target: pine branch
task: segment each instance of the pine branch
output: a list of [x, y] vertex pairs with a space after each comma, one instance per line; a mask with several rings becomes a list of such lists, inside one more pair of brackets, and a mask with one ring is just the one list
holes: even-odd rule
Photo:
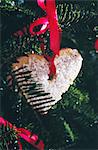
[[[17, 12], [18, 13], [24, 14], [28, 16], [33, 16], [34, 17], [35, 16], [34, 11], [31, 10], [24, 7], [24, 8], [22, 6], [12, 5], [12, 3], [6, 3], [5, 1], [4, 3], [1, 3], [0, 8], [2, 10], [1, 13], [3, 12], [3, 13], [6, 13], [7, 16], [9, 16], [9, 14], [7, 14], [11, 12], [12, 13], [12, 12]], [[7, 13], [6, 13], [7, 12]]]
[[[96, 3], [91, 3], [87, 6], [89, 6], [88, 8], [88, 9], [82, 6], [81, 8], [81, 3], [79, 4], [73, 3], [69, 2], [71, 3], [58, 4], [57, 6], [58, 14], [59, 21], [61, 25], [61, 27], [65, 28], [71, 26], [80, 22], [81, 21], [85, 23], [87, 23], [90, 19], [97, 15], [98, 15], [95, 10], [97, 9], [95, 9], [96, 7]], [[90, 5], [92, 6], [90, 7], [89, 5]], [[92, 7], [93, 6], [95, 7]]]
[[[5, 128], [4, 125], [3, 125], [0, 127], [0, 146], [4, 149], [5, 147], [7, 150], [9, 150], [9, 147], [11, 143], [13, 148], [14, 145], [17, 138], [17, 134], [16, 131], [14, 129], [10, 129], [8, 125]], [[12, 143], [13, 143], [13, 144]]]

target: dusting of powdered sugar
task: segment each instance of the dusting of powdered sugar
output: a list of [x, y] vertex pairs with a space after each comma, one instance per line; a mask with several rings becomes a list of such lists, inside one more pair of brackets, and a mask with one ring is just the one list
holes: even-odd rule
[[61, 49], [60, 55], [56, 57], [54, 62], [56, 67], [56, 78], [52, 79], [54, 80], [49, 80], [49, 75], [48, 77], [49, 71], [49, 66], [47, 61], [43, 58], [41, 59], [37, 59], [37, 57], [33, 56], [29, 58], [29, 62], [28, 69], [32, 71], [31, 73], [33, 80], [39, 82], [42, 86], [42, 87], [46, 93], [50, 93], [50, 95], [55, 101], [55, 103], [61, 99], [62, 94], [66, 92], [77, 76], [81, 68], [82, 64], [82, 58], [81, 56], [76, 49], [72, 50], [71, 49], [67, 50], [68, 49], [63, 49], [62, 51]]

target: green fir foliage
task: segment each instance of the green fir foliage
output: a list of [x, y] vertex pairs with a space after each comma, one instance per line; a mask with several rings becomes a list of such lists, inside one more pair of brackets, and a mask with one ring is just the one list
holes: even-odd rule
[[[68, 47], [75, 48], [79, 50], [83, 58], [83, 65], [78, 77], [74, 83], [64, 95], [63, 93], [62, 100], [52, 107], [48, 114], [44, 116], [41, 116], [32, 110], [26, 103], [23, 97], [19, 96], [16, 91], [12, 91], [7, 84], [6, 77], [9, 73], [11, 69], [10, 65], [15, 61], [17, 57], [30, 53], [34, 52], [40, 55], [40, 54], [45, 53], [39, 48], [41, 43], [39, 39], [45, 37], [46, 53], [48, 55], [52, 55], [49, 49], [49, 33], [47, 32], [40, 37], [36, 36], [32, 38], [28, 32], [30, 23], [39, 17], [41, 17], [46, 14], [37, 6], [36, 1], [30, 2], [19, 0], [18, 1], [12, 0], [2, 0], [0, 4], [1, 14], [1, 29], [2, 41], [0, 55], [1, 55], [0, 72], [0, 93], [2, 110], [1, 115], [9, 121], [14, 122], [17, 127], [24, 127], [28, 129], [39, 136], [39, 138], [43, 140], [45, 144], [45, 150], [52, 149], [58, 150], [73, 149], [98, 149], [98, 84], [98, 55], [95, 51], [94, 44], [95, 41], [98, 36], [98, 5], [97, 1], [83, 1], [79, 0], [73, 1], [56, 1], [59, 22], [62, 29], [63, 30], [61, 47]], [[0, 149], [8, 149], [8, 144], [10, 141], [10, 146], [18, 148], [16, 133], [7, 127], [1, 126], [0, 129]], [[23, 26], [27, 28], [27, 32], [21, 37], [20, 36], [16, 37], [12, 35], [18, 30], [23, 30]], [[22, 141], [23, 146], [24, 150], [33, 150], [32, 146], [24, 141]], [[8, 136], [5, 135], [8, 134]]]

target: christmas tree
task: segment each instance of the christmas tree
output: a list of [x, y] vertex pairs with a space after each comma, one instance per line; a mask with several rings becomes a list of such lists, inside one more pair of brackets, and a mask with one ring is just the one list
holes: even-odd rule
[[[24, 128], [24, 132], [30, 135], [29, 139], [31, 140], [31, 133], [36, 134], [39, 138], [35, 144], [36, 145], [40, 143], [40, 140], [42, 140], [45, 146], [45, 150], [54, 149], [58, 150], [73, 149], [98, 149], [98, 82], [98, 39], [98, 1], [84, 1], [78, 0], [74, 1], [70, 0], [56, 1], [56, 6], [58, 18], [59, 26], [62, 30], [61, 49], [64, 48], [78, 49], [80, 54], [82, 55], [83, 61], [82, 68], [73, 84], [69, 88], [67, 92], [62, 95], [62, 99], [51, 108], [47, 114], [43, 115], [40, 114], [30, 106], [27, 103], [24, 96], [21, 94], [19, 94], [19, 90], [16, 80], [12, 80], [11, 74], [13, 74], [12, 68], [12, 64], [16, 63], [17, 59], [23, 56], [27, 57], [28, 55], [33, 53], [40, 56], [45, 55], [53, 56], [53, 52], [49, 48], [50, 45], [49, 38], [50, 37], [49, 30], [42, 34], [33, 36], [29, 34], [30, 24], [35, 21], [39, 18], [46, 16], [46, 12], [38, 5], [37, 1], [15, 0], [2, 0], [0, 4], [1, 14], [1, 21], [0, 25], [1, 37], [0, 60], [0, 103], [1, 109], [0, 116], [9, 121], [5, 124], [0, 123], [0, 150], [8, 149], [20, 149], [22, 144], [23, 150], [29, 150], [37, 149], [39, 148], [24, 139], [18, 134], [23, 131], [17, 130], [20, 128]], [[34, 28], [34, 32], [38, 32], [41, 28], [41, 24]], [[8, 122], [13, 123], [12, 128]], [[51, 75], [50, 78], [54, 78]], [[35, 84], [33, 84], [34, 88], [35, 88]], [[41, 96], [41, 93], [38, 94]]]

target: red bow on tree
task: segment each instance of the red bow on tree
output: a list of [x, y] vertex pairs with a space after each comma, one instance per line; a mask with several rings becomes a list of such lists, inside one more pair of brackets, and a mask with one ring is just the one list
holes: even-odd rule
[[22, 138], [26, 141], [32, 145], [33, 145], [33, 147], [38, 149], [39, 150], [44, 150], [44, 144], [42, 140], [39, 140], [41, 141], [37, 144], [34, 144], [37, 142], [38, 138], [38, 136], [34, 134], [32, 134], [29, 130], [22, 128], [18, 128], [15, 126], [14, 126], [9, 122], [5, 120], [1, 117], [0, 118], [0, 126], [3, 125], [6, 127], [10, 127], [9, 128], [14, 130], [17, 134], [17, 139], [19, 147], [19, 150], [22, 150], [22, 145], [20, 141], [20, 138]]

